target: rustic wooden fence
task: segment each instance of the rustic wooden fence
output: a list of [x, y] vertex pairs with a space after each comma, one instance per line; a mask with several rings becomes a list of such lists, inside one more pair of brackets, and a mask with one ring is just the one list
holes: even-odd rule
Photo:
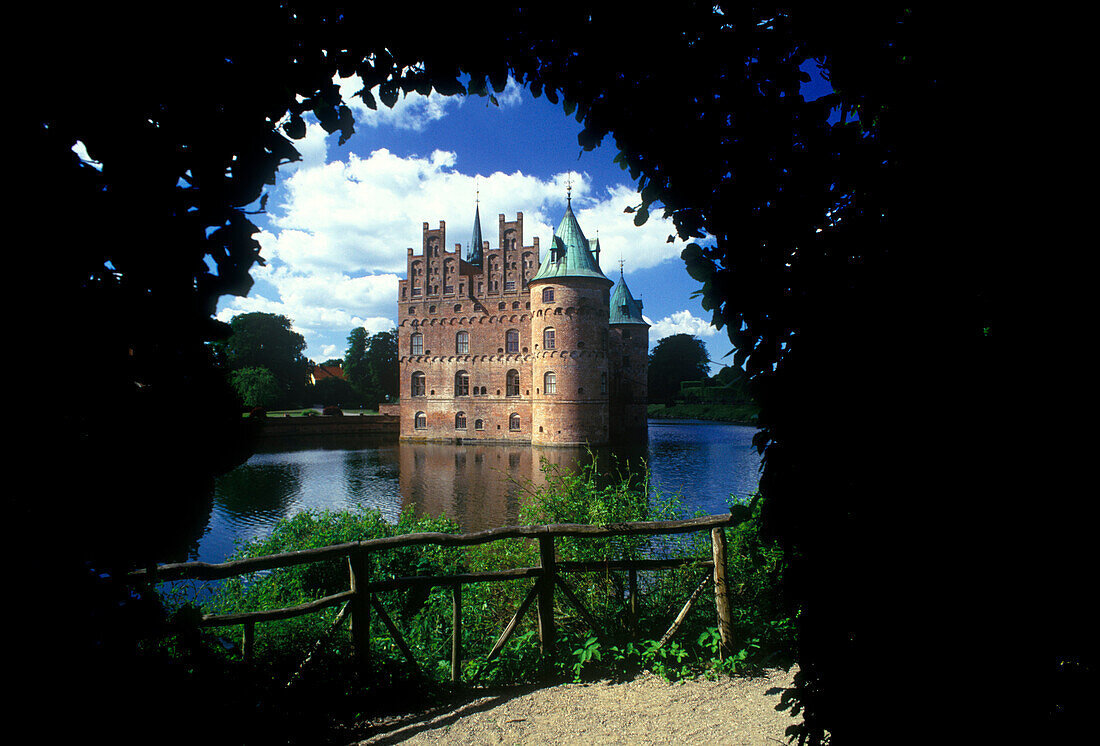
[[[497, 656], [530, 606], [535, 602], [543, 661], [552, 660], [557, 637], [553, 612], [555, 586], [603, 642], [607, 639], [592, 616], [562, 574], [601, 571], [625, 571], [628, 575], [630, 624], [635, 631], [638, 617], [638, 572], [667, 570], [695, 566], [707, 571], [661, 639], [662, 646], [673, 636], [706, 586], [713, 584], [722, 651], [733, 650], [730, 597], [726, 577], [726, 543], [723, 529], [741, 521], [730, 514], [669, 521], [631, 522], [605, 525], [559, 524], [503, 527], [467, 534], [425, 533], [407, 534], [215, 564], [199, 562], [160, 565], [131, 573], [136, 581], [150, 583], [184, 580], [212, 581], [262, 571], [336, 559], [346, 559], [349, 569], [349, 590], [296, 606], [243, 613], [203, 616], [199, 625], [206, 627], [243, 625], [242, 650], [245, 657], [251, 659], [257, 623], [285, 619], [342, 604], [343, 608], [333, 625], [333, 630], [351, 616], [353, 648], [363, 671], [370, 667], [369, 633], [371, 614], [376, 613], [413, 669], [420, 669], [403, 636], [375, 595], [380, 592], [415, 586], [450, 586], [453, 593], [451, 680], [460, 682], [462, 650], [462, 585], [530, 578], [537, 580], [494, 645], [487, 659]], [[469, 546], [518, 537], [538, 541], [540, 566], [444, 576], [411, 576], [372, 581], [369, 576], [370, 553], [415, 545]], [[682, 534], [709, 530], [711, 535], [711, 557], [588, 561], [557, 561], [555, 549], [556, 537], [599, 538]]]

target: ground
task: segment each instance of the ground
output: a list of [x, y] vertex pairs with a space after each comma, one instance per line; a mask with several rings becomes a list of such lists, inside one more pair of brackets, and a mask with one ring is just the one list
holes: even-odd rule
[[362, 746], [402, 743], [417, 744], [453, 743], [470, 744], [719, 744], [733, 746], [756, 746], [787, 743], [786, 728], [800, 720], [776, 709], [782, 689], [791, 686], [794, 672], [775, 669], [753, 677], [725, 677], [712, 681], [702, 678], [674, 683], [652, 674], [643, 674], [631, 681], [568, 685], [484, 694], [427, 712], [364, 724], [349, 745]]

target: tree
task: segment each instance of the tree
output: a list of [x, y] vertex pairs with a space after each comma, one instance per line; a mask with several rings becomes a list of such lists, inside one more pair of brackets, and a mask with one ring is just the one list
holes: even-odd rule
[[344, 371], [346, 379], [357, 388], [361, 395], [368, 404], [375, 405], [388, 397], [392, 399], [398, 395], [398, 374], [397, 335], [395, 330], [384, 331], [368, 336], [366, 328], [360, 327], [352, 330], [348, 338], [348, 346], [344, 360]]
[[295, 395], [301, 393], [307, 381], [310, 361], [303, 355], [306, 345], [303, 335], [292, 330], [292, 322], [284, 316], [260, 312], [238, 314], [230, 321], [231, 335], [222, 345], [226, 364], [231, 371], [238, 371], [249, 368], [264, 368], [271, 372], [282, 393], [281, 400], [285, 402]]
[[709, 356], [704, 343], [697, 336], [681, 333], [670, 335], [659, 340], [649, 355], [648, 376], [648, 386], [649, 400], [653, 402], [660, 401], [668, 403], [678, 394], [683, 381], [707, 381], [709, 370]]
[[245, 406], [249, 408], [258, 407], [270, 408], [276, 406], [284, 397], [284, 393], [277, 379], [266, 367], [249, 367], [236, 370], [230, 376], [230, 382]]

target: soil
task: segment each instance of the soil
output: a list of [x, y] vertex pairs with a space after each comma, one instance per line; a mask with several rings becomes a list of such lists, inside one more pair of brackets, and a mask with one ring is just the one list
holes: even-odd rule
[[784, 731], [801, 719], [776, 709], [782, 689], [791, 686], [795, 670], [774, 669], [754, 677], [724, 677], [713, 681], [702, 678], [673, 683], [647, 672], [628, 682], [603, 682], [475, 694], [468, 699], [427, 712], [362, 724], [356, 739], [348, 743], [360, 746], [402, 743], [415, 744], [455, 743], [468, 744], [720, 744], [734, 746], [758, 746], [789, 743]]

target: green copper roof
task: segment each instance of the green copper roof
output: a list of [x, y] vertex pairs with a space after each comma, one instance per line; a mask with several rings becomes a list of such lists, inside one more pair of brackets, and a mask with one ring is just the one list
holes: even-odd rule
[[633, 298], [623, 278], [620, 276], [620, 281], [615, 285], [610, 298], [610, 304], [609, 323], [614, 324], [646, 324], [642, 314], [642, 304]]
[[466, 261], [471, 264], [482, 265], [482, 254], [483, 242], [479, 210], [479, 205], [475, 209], [475, 220], [470, 244], [468, 248]]
[[554, 235], [549, 257], [541, 265], [538, 271], [531, 281], [556, 279], [570, 277], [587, 277], [600, 279], [611, 282], [602, 272], [592, 253], [590, 244], [583, 234], [570, 205]]

